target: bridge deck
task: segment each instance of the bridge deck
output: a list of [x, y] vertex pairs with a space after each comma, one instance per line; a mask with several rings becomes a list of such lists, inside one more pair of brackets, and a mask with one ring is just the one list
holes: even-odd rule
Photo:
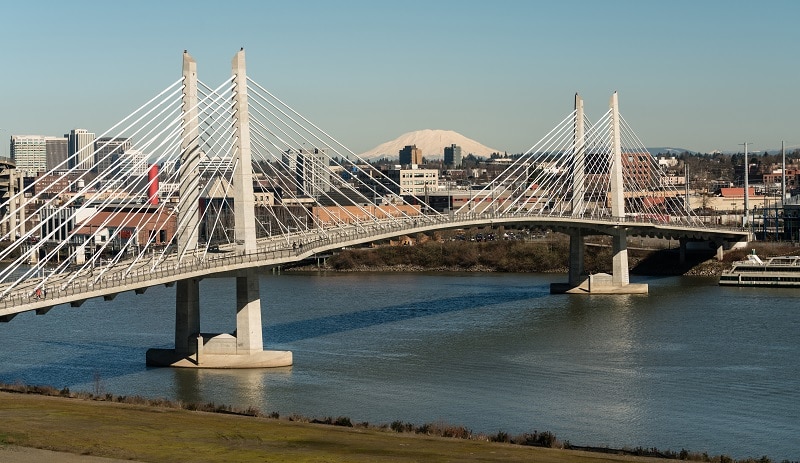
[[[41, 279], [30, 279], [16, 285], [0, 299], [0, 319], [7, 321], [18, 313], [35, 310], [42, 315], [55, 306], [65, 304], [76, 306], [88, 299], [102, 297], [110, 301], [118, 293], [128, 291], [142, 291], [149, 287], [160, 285], [170, 285], [181, 279], [210, 277], [231, 274], [244, 269], [256, 267], [268, 268], [302, 260], [332, 250], [395, 238], [404, 235], [427, 232], [441, 229], [509, 225], [544, 227], [559, 231], [581, 229], [587, 234], [610, 234], [623, 227], [629, 236], [641, 236], [696, 240], [740, 241], [747, 239], [747, 231], [731, 229], [700, 228], [664, 223], [575, 218], [567, 216], [529, 217], [493, 214], [472, 214], [459, 216], [380, 221], [369, 226], [355, 225], [262, 239], [258, 243], [257, 251], [249, 254], [237, 254], [234, 245], [222, 245], [217, 253], [201, 250], [187, 254], [179, 259], [177, 252], [153, 257], [149, 260], [119, 261], [112, 265], [61, 273], [45, 278], [43, 286]], [[40, 297], [36, 293], [36, 287], [44, 287]]]

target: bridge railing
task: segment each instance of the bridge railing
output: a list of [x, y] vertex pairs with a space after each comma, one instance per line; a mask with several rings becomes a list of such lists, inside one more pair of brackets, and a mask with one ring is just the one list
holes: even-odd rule
[[84, 295], [88, 297], [93, 293], [112, 294], [117, 290], [122, 291], [145, 286], [155, 281], [176, 280], [185, 275], [211, 273], [220, 269], [264, 262], [289, 262], [304, 254], [313, 254], [321, 248], [335, 247], [339, 244], [366, 241], [374, 236], [440, 223], [442, 218], [429, 219], [395, 220], [387, 219], [375, 221], [369, 225], [353, 225], [340, 228], [334, 232], [327, 230], [290, 234], [262, 240], [256, 252], [245, 254], [230, 252], [191, 254], [178, 261], [176, 252], [156, 261], [151, 260], [138, 263], [136, 268], [130, 268], [130, 262], [121, 261], [109, 267], [98, 266], [87, 270], [82, 270], [76, 274], [66, 273], [60, 275], [49, 283], [41, 284], [42, 279], [32, 279], [18, 289], [10, 292], [0, 299], [0, 308], [20, 307], [44, 300], [57, 304], [81, 299], [74, 296]]

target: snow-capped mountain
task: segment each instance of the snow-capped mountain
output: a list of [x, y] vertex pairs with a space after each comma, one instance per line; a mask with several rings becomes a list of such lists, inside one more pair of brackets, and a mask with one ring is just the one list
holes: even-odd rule
[[413, 145], [422, 150], [423, 156], [430, 159], [443, 158], [444, 148], [454, 144], [460, 146], [464, 157], [470, 154], [487, 157], [494, 153], [501, 153], [502, 151], [491, 148], [451, 130], [438, 130], [426, 129], [406, 133], [391, 141], [386, 142], [360, 155], [364, 159], [372, 159], [384, 157], [391, 159], [398, 157], [400, 150], [409, 145]]

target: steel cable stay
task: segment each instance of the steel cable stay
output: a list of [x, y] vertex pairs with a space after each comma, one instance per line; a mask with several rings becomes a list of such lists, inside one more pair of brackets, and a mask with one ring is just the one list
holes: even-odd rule
[[[317, 132], [312, 135], [316, 139], [336, 153], [339, 159], [345, 158], [349, 160], [350, 154], [359, 162], [351, 164], [360, 172], [366, 175], [370, 174], [362, 169], [361, 165], [368, 165], [369, 163], [351, 150], [342, 144], [287, 105], [256, 83], [252, 82], [257, 88], [270, 97], [263, 99], [270, 102], [269, 98], [273, 99], [276, 103], [269, 103], [284, 115], [288, 111], [296, 116], [296, 118], [288, 116], [297, 126], [304, 127], [303, 125], [298, 123], [296, 119], [303, 121]], [[380, 171], [374, 171], [381, 179], [390, 183], [399, 188], [399, 185]], [[343, 155], [335, 146], [339, 146], [346, 153]], [[418, 202], [421, 199], [413, 195], [408, 195]], [[325, 142], [322, 137], [327, 138], [331, 142]], [[340, 163], [331, 157], [340, 167], [342, 167]]]
[[[471, 195], [467, 204], [461, 206], [456, 212], [457, 215], [462, 212], [465, 207], [471, 212], [472, 208], [476, 208], [485, 201], [488, 192], [491, 200], [491, 193], [495, 186], [493, 182], [490, 182], [482, 188]], [[560, 122], [547, 134], [523, 154], [523, 157], [531, 156], [535, 153], [539, 152], [539, 148], [562, 130], [565, 124], [573, 118], [572, 113]], [[477, 197], [480, 197], [476, 204], [472, 205]]]
[[[46, 233], [42, 233], [41, 229], [45, 221], [40, 221], [38, 225], [25, 234], [21, 239], [16, 241], [15, 244], [24, 243], [26, 239], [34, 235], [38, 236], [43, 240], [48, 240], [53, 237], [56, 230]], [[68, 206], [82, 195], [87, 193], [104, 179], [100, 175], [98, 178], [92, 179], [82, 190], [78, 190], [76, 195], [71, 196], [65, 203], [59, 205], [62, 211], [64, 206]], [[9, 268], [15, 269], [24, 264], [19, 260], [25, 260], [30, 258], [34, 249], [32, 246], [27, 251], [23, 251], [20, 258], [15, 261]], [[34, 214], [40, 214], [49, 206], [53, 206], [58, 197], [54, 195], [52, 197], [43, 201]], [[42, 193], [40, 192], [32, 196], [28, 201], [36, 207]], [[78, 171], [78, 165], [66, 171], [66, 177]], [[3, 256], [19, 248], [13, 245], [4, 251]], [[64, 194], [69, 188], [69, 185], [64, 185], [58, 193]], [[85, 170], [76, 178], [81, 179], [87, 174], [88, 170]], [[48, 176], [41, 176], [38, 180], [43, 182]], [[124, 122], [137, 114], [135, 113], [125, 118]], [[147, 104], [136, 110], [141, 111], [147, 107]], [[5, 282], [7, 274], [4, 273], [1, 279]], [[153, 111], [160, 105], [155, 105], [149, 112]], [[61, 246], [69, 240], [61, 240]], [[36, 186], [38, 182], [33, 182], [32, 188]], [[163, 91], [159, 96], [167, 92], [169, 89]], [[74, 218], [75, 211], [74, 210], [71, 218]], [[151, 103], [156, 100], [155, 98], [148, 103]], [[121, 125], [119, 122], [115, 127]], [[108, 135], [108, 131], [103, 135]], [[3, 294], [7, 292], [7, 287]], [[44, 188], [43, 191], [48, 191]], [[50, 174], [55, 171], [51, 171]]]
[[[258, 119], [254, 119], [261, 129], [256, 132], [258, 136], [265, 140], [276, 149], [279, 154], [273, 154], [273, 158], [286, 173], [282, 175], [294, 185], [296, 190], [305, 194], [306, 196], [313, 197], [315, 192], [310, 190], [308, 186], [299, 181], [296, 174], [293, 175], [290, 157], [295, 156], [295, 164], [307, 161], [299, 158], [305, 157], [313, 162], [314, 157], [320, 153], [307, 153], [300, 149], [293, 148], [293, 146], [303, 146], [304, 142], [296, 140], [282, 128], [278, 124], [274, 124], [273, 128], [282, 134], [282, 136], [269, 129], [264, 122]], [[322, 179], [326, 186], [335, 187], [329, 175], [325, 174]], [[347, 210], [347, 212], [355, 222], [356, 216]], [[359, 207], [365, 215], [369, 215], [365, 209], [359, 205]], [[258, 115], [263, 115], [257, 106], [255, 110]], [[329, 199], [332, 198], [323, 191], [322, 194]], [[281, 177], [281, 171], [277, 170], [276, 174]], [[309, 148], [318, 152], [320, 148]], [[272, 153], [265, 145], [261, 146], [265, 146], [265, 150]], [[275, 141], [282, 143], [279, 147]], [[266, 135], [271, 133], [272, 137]], [[304, 138], [304, 141], [311, 141]], [[281, 148], [285, 146], [285, 150]], [[309, 182], [313, 183], [313, 179]]]
[[[573, 110], [524, 153], [516, 155], [495, 170], [492, 179], [462, 195], [464, 203], [453, 209], [449, 188], [447, 214], [429, 203], [427, 188], [424, 199], [359, 156], [254, 81], [246, 78], [246, 114], [237, 113], [237, 80], [233, 75], [214, 88], [198, 80], [176, 81], [76, 153], [73, 164], [65, 160], [3, 202], [4, 207], [21, 209], [38, 220], [21, 220], [4, 229], [2, 238], [13, 242], [0, 252], [0, 258], [12, 262], [0, 271], [0, 307], [27, 307], [26, 296], [45, 288], [63, 300], [75, 301], [81, 291], [106, 294], [154, 281], [173, 281], [192, 275], [287, 262], [340, 246], [399, 236], [406, 233], [467, 226], [562, 221], [572, 228], [618, 227], [620, 221], [689, 226], [700, 230], [706, 227], [686, 203], [625, 119], [610, 109], [593, 124], [581, 111]], [[242, 173], [254, 186], [253, 224], [241, 224], [237, 209]], [[232, 253], [216, 253], [220, 245], [239, 250]], [[197, 91], [191, 99], [183, 94], [191, 87]], [[256, 243], [245, 246], [241, 233]], [[251, 166], [238, 164], [249, 156]], [[618, 213], [620, 193], [624, 212]], [[240, 127], [244, 115], [250, 123]], [[613, 201], [610, 189], [616, 183]]]
[[[266, 108], [263, 104], [257, 103], [282, 124], [291, 129], [302, 138], [302, 142], [295, 140], [284, 131], [282, 131], [288, 138], [292, 139], [296, 146], [302, 146], [306, 143], [316, 148], [323, 146], [336, 153], [336, 157], [329, 154], [323, 149], [321, 154], [327, 157], [330, 163], [341, 168], [346, 167], [341, 163], [341, 159], [346, 158], [351, 154], [362, 164], [369, 164], [364, 160], [306, 119], [273, 95], [265, 91], [269, 98], [261, 94], [257, 91], [264, 88], [256, 85], [253, 93], [289, 120], [281, 119], [275, 112]], [[401, 186], [380, 171], [375, 171], [380, 177], [400, 190]], [[389, 206], [394, 207], [398, 214], [410, 218], [407, 213], [390, 202]], [[368, 173], [357, 163], [352, 165], [361, 173], [368, 177]], [[303, 128], [311, 137], [310, 139], [298, 133], [296, 127]], [[297, 119], [302, 120], [315, 129], [316, 133], [307, 129]], [[417, 203], [422, 203], [420, 198], [412, 194], [408, 195]], [[336, 145], [340, 146], [347, 154], [343, 155]], [[367, 202], [372, 201], [359, 192], [358, 192]], [[365, 186], [378, 194], [370, 184]], [[384, 185], [385, 192], [392, 192]], [[327, 138], [329, 142], [324, 141], [323, 137]], [[408, 205], [408, 200], [402, 203]], [[259, 110], [258, 114], [264, 115]], [[289, 113], [296, 115], [294, 118]], [[275, 103], [269, 99], [274, 99]]]
[[[61, 167], [66, 165], [67, 159], [57, 166], [15, 195], [9, 200], [18, 200], [24, 197], [25, 194], [31, 194], [31, 196], [27, 201], [36, 207], [33, 212], [34, 215], [41, 214], [47, 206], [53, 205], [54, 198], [48, 200], [42, 197], [47, 193], [54, 197], [59, 196], [67, 192], [70, 187], [69, 185], [60, 185], [60, 190], [56, 191], [50, 189], [59, 187], [53, 184], [45, 185], [40, 191], [32, 192], [32, 190], [36, 190], [39, 183], [44, 183], [41, 178], [53, 175]], [[73, 174], [81, 173], [74, 181], [83, 180], [89, 170], [83, 171], [76, 166], [68, 169], [63, 175], [67, 177]], [[1, 238], [3, 240], [7, 240], [23, 226], [20, 222]], [[13, 248], [9, 248], [0, 252], [0, 259], [7, 258]], [[34, 234], [32, 229], [19, 239], [24, 240], [31, 238]], [[78, 196], [74, 196], [68, 200], [69, 204]], [[125, 118], [124, 122], [135, 115], [135, 113]], [[146, 104], [136, 111], [140, 111], [148, 106]], [[39, 200], [44, 200], [42, 205], [38, 205]], [[163, 95], [168, 89], [159, 94], [159, 96]], [[109, 134], [110, 130], [103, 134], [105, 135]], [[89, 153], [93, 157], [95, 152]], [[88, 145], [82, 149], [88, 149]], [[81, 154], [82, 150], [75, 155]], [[93, 186], [96, 182], [89, 184]], [[119, 122], [115, 127], [121, 124]]]

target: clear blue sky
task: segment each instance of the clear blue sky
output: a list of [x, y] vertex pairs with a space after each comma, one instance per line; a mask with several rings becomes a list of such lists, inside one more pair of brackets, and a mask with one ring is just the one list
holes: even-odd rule
[[13, 134], [61, 135], [76, 127], [101, 133], [180, 77], [182, 51], [187, 48], [197, 61], [199, 78], [214, 87], [230, 75], [230, 60], [241, 46], [247, 51], [247, 75], [356, 152], [362, 152], [409, 131], [428, 128], [454, 130], [500, 151], [524, 152], [571, 111], [574, 92], [583, 94], [588, 117], [594, 120], [606, 111], [611, 93], [619, 90], [621, 112], [646, 146], [673, 146], [702, 151], [739, 149], [738, 143], [751, 142], [753, 151], [800, 144], [800, 1], [673, 0], [669, 1], [484, 1], [453, 0], [355, 1], [35, 1], [3, 2], [0, 29], [0, 155], [8, 155], [8, 137]]

